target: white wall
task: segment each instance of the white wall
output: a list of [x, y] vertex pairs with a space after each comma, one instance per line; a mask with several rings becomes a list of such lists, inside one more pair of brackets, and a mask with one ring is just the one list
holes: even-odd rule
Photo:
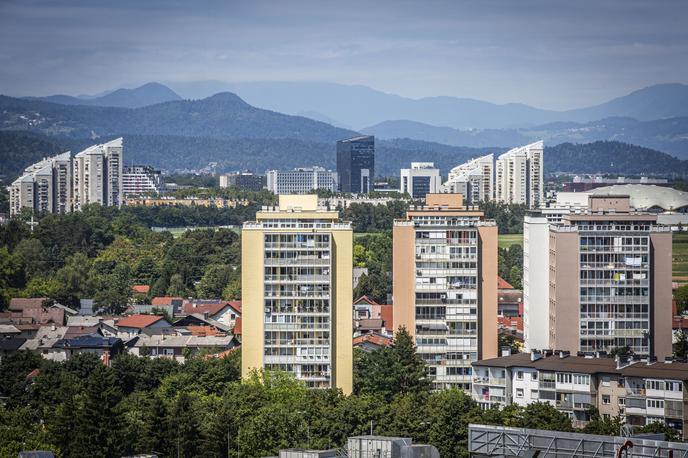
[[523, 273], [524, 327], [525, 350], [550, 348], [549, 335], [549, 225], [546, 218], [541, 216], [532, 216], [526, 215], [524, 222], [524, 269]]

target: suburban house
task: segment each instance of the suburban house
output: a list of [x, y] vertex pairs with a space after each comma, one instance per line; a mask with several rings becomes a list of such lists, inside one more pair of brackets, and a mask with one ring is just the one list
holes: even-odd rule
[[201, 300], [186, 302], [183, 307], [184, 314], [199, 314], [204, 315], [231, 328], [234, 327], [237, 317], [241, 316], [241, 301], [206, 301]]
[[355, 336], [372, 332], [391, 335], [394, 333], [393, 324], [393, 310], [392, 305], [379, 304], [369, 297], [364, 295], [353, 302], [353, 317], [354, 321], [353, 326]]
[[231, 335], [227, 336], [209, 336], [205, 337], [195, 336], [177, 336], [155, 335], [152, 336], [140, 335], [134, 345], [129, 350], [129, 352], [138, 356], [147, 356], [157, 358], [169, 358], [183, 363], [187, 357], [198, 353], [203, 350], [216, 353], [231, 349], [237, 346], [238, 342]]
[[105, 365], [109, 366], [111, 358], [124, 351], [124, 345], [121, 339], [116, 337], [107, 337], [97, 334], [91, 334], [68, 339], [59, 339], [53, 346], [54, 351], [51, 359], [58, 361], [64, 361], [79, 353], [93, 353], [97, 355]]
[[172, 327], [171, 325], [163, 316], [157, 315], [150, 315], [136, 314], [134, 315], [127, 316], [116, 321], [115, 324], [120, 334], [127, 334], [131, 337], [141, 334], [145, 330], [160, 329]]
[[354, 348], [359, 348], [364, 351], [368, 352], [391, 346], [392, 342], [392, 338], [388, 336], [377, 333], [368, 333], [353, 338], [353, 344]]

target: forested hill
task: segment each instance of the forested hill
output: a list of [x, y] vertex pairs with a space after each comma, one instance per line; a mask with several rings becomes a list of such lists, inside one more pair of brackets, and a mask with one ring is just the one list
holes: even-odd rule
[[545, 172], [604, 173], [623, 175], [651, 175], [684, 176], [688, 175], [688, 161], [684, 161], [665, 153], [648, 148], [615, 141], [598, 141], [593, 143], [579, 144], [565, 143], [545, 148]]
[[73, 138], [95, 138], [116, 135], [174, 135], [190, 137], [205, 137], [222, 139], [237, 138], [290, 138], [304, 141], [331, 142], [357, 135], [353, 131], [337, 128], [325, 123], [298, 116], [293, 116], [253, 107], [232, 93], [220, 93], [202, 100], [186, 100], [166, 102], [135, 109], [125, 108], [71, 105], [64, 105], [35, 100], [19, 99], [0, 95], [0, 125], [2, 130], [24, 130]]

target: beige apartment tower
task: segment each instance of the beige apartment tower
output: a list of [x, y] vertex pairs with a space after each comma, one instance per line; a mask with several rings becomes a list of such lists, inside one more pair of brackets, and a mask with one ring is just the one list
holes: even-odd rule
[[670, 228], [657, 225], [656, 214], [636, 212], [631, 209], [628, 196], [590, 196], [588, 212], [564, 215], [561, 224], [549, 226], [549, 341], [552, 348], [574, 352], [610, 351], [616, 348], [629, 347], [635, 354], [654, 356], [661, 359], [672, 355], [672, 241]]
[[395, 221], [393, 232], [393, 280], [394, 328], [405, 327], [414, 337], [418, 354], [426, 361], [434, 389], [454, 387], [470, 390], [472, 379], [472, 361], [497, 357], [497, 228], [494, 222], [485, 220], [483, 212], [474, 207], [464, 207], [462, 194], [427, 194], [425, 206], [409, 208], [404, 219]]
[[352, 390], [353, 350], [352, 343], [352, 304], [353, 298], [352, 275], [352, 246], [353, 232], [350, 222], [340, 222], [338, 212], [318, 208], [317, 195], [279, 195], [279, 207], [265, 207], [256, 214], [256, 221], [244, 223], [242, 234], [242, 376], [247, 377], [253, 369], [277, 369], [290, 372], [313, 388], [339, 388], [348, 395]]

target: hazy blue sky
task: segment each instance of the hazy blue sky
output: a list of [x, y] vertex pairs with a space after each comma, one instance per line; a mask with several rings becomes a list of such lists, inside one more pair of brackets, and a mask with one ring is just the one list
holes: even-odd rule
[[500, 103], [521, 102], [545, 108], [572, 108], [597, 103], [648, 85], [665, 82], [688, 82], [688, 2], [639, 0], [587, 1], [488, 1], [280, 1], [120, 0], [116, 1], [0, 0], [0, 94], [31, 95], [95, 93], [106, 89], [157, 80], [292, 81], [312, 80], [364, 85], [410, 97], [449, 95], [476, 98]]

